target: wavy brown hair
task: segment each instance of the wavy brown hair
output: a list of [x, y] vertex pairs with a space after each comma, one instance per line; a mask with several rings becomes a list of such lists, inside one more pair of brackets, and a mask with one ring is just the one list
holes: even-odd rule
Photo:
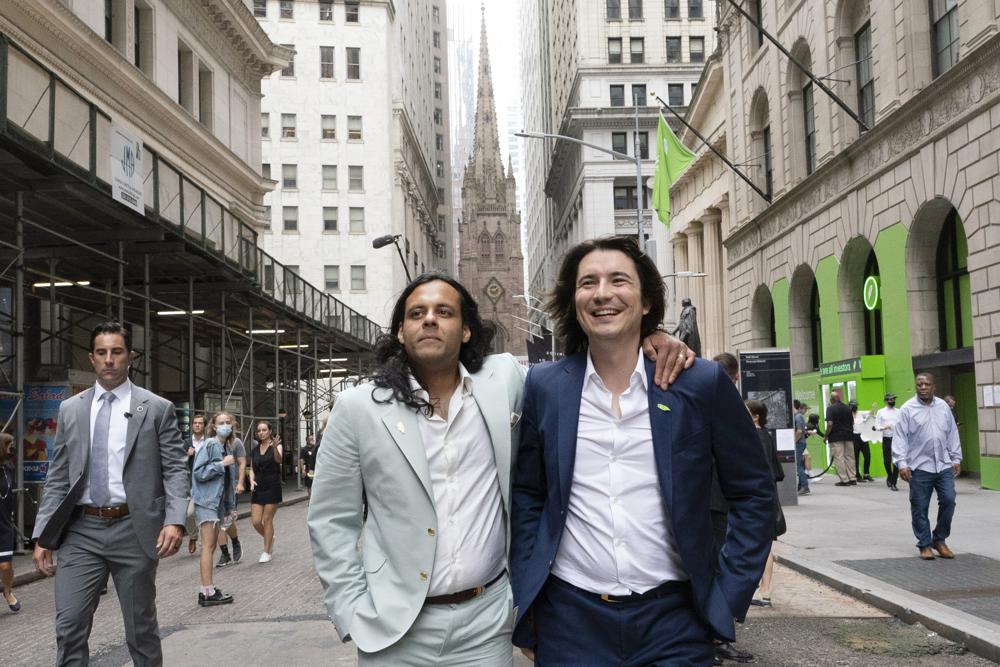
[[567, 355], [585, 351], [588, 346], [588, 339], [577, 318], [575, 299], [577, 275], [579, 266], [584, 257], [595, 251], [617, 251], [623, 253], [633, 261], [639, 280], [643, 306], [650, 309], [642, 318], [640, 337], [644, 338], [654, 332], [663, 319], [665, 311], [665, 290], [662, 278], [651, 258], [640, 250], [635, 239], [629, 237], [611, 236], [584, 241], [570, 249], [565, 256], [557, 276], [556, 285], [545, 304], [545, 308], [554, 320], [555, 333], [563, 342], [564, 350]]

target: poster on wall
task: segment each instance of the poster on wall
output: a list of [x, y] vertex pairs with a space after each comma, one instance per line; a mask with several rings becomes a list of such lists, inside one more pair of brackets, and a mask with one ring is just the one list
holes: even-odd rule
[[[739, 352], [739, 359], [741, 386], [744, 400], [757, 400], [766, 404], [768, 413], [768, 428], [775, 438], [778, 431], [794, 428], [792, 416], [792, 391], [790, 357], [789, 350], [770, 350]], [[780, 461], [794, 461], [794, 445], [790, 451], [779, 447], [778, 456]]]
[[144, 149], [142, 141], [122, 125], [112, 123], [111, 128], [110, 153], [110, 165], [113, 199], [135, 210], [144, 215], [143, 164]]
[[72, 389], [68, 385], [30, 384], [25, 387], [24, 417], [25, 425], [23, 446], [24, 462], [24, 478], [26, 482], [44, 482], [47, 473], [48, 463], [54, 444], [60, 403], [72, 395]]

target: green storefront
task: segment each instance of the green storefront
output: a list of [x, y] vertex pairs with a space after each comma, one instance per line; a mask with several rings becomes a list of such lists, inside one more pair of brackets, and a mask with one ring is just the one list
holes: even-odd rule
[[[791, 279], [782, 278], [769, 286], [773, 313], [770, 318], [775, 344], [793, 351], [793, 395], [823, 417], [824, 391], [842, 382], [847, 397], [857, 399], [860, 411], [883, 406], [885, 392], [897, 394], [897, 408], [914, 395], [914, 371], [928, 370], [935, 375], [938, 396], [954, 395], [963, 452], [963, 470], [980, 476], [983, 488], [1000, 489], [1000, 458], [980, 456], [977, 397], [972, 348], [972, 315], [965, 232], [953, 208], [930, 239], [921, 239], [917, 248], [908, 248], [908, 231], [901, 223], [882, 230], [872, 246], [863, 236], [850, 240], [841, 257], [825, 256], [812, 267], [799, 267]], [[809, 445], [815, 473], [826, 465], [826, 451], [821, 438], [813, 437]], [[880, 445], [872, 445], [871, 474], [884, 475]]]

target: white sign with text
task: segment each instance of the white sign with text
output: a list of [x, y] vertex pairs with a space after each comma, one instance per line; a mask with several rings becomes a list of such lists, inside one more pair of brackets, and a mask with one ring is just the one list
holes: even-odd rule
[[110, 162], [113, 199], [118, 201], [144, 215], [143, 178], [143, 142], [123, 126], [111, 123]]

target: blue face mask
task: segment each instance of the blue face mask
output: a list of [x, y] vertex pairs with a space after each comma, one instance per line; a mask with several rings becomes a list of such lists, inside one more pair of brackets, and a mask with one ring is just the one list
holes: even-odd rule
[[229, 437], [232, 433], [232, 426], [227, 424], [223, 424], [216, 427], [216, 433], [220, 438], [225, 439]]

